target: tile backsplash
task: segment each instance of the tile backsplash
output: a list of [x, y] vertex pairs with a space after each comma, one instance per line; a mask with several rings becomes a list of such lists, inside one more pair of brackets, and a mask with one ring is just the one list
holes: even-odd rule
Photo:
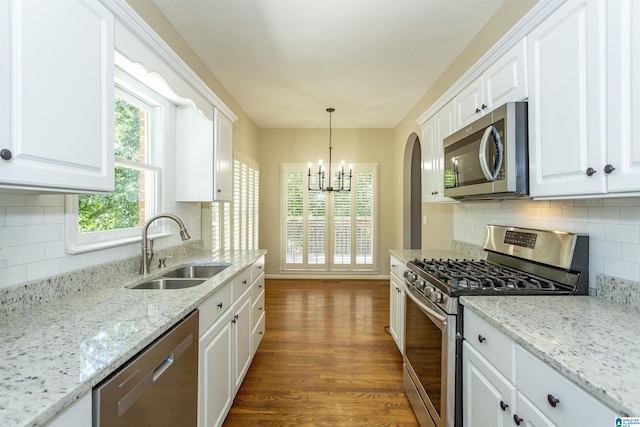
[[[0, 289], [73, 271], [139, 255], [140, 251], [140, 242], [132, 243], [112, 248], [74, 255], [65, 252], [65, 225], [64, 196], [57, 194], [42, 194], [7, 191], [0, 191]], [[183, 219], [193, 238], [199, 238], [201, 234], [201, 219], [200, 204], [174, 203], [164, 208], [178, 215]], [[176, 232], [173, 236], [156, 240], [156, 250], [182, 243], [172, 222], [166, 225]]]
[[498, 224], [584, 233], [590, 235], [590, 288], [595, 291], [597, 275], [601, 274], [633, 282], [640, 282], [640, 197], [614, 198], [538, 201], [528, 200], [513, 200], [498, 202], [457, 203], [454, 208], [454, 239], [460, 241], [482, 246], [486, 224]]

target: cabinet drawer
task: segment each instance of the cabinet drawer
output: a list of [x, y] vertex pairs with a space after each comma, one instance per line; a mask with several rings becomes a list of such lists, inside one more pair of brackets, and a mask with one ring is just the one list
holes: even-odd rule
[[252, 282], [256, 280], [264, 271], [265, 262], [265, 258], [266, 257], [262, 256], [253, 263], [251, 267], [251, 280]]
[[246, 291], [250, 288], [251, 282], [251, 266], [243, 271], [237, 276], [233, 280], [233, 299], [236, 300]]
[[251, 295], [252, 301], [256, 301], [256, 300], [259, 296], [264, 291], [265, 287], [265, 281], [264, 274], [263, 276], [259, 278], [253, 283], [252, 288], [252, 297]]
[[256, 326], [253, 331], [252, 344], [252, 353], [255, 354], [260, 344], [265, 332], [266, 318], [265, 312], [261, 314], [263, 315], [258, 319]]
[[[517, 371], [516, 376], [518, 390], [537, 408], [554, 423], [560, 426], [580, 426], [584, 425], [603, 426], [612, 424], [616, 414], [608, 407], [571, 381], [523, 348], [517, 345], [516, 356]], [[554, 407], [551, 403], [554, 399], [558, 399]]]
[[232, 304], [232, 287], [231, 283], [227, 283], [206, 301], [199, 306], [199, 326], [200, 336], [202, 336], [207, 330]]
[[405, 265], [401, 260], [391, 255], [390, 260], [390, 269], [391, 273], [395, 274], [398, 278], [403, 278], [403, 274], [406, 266]]
[[502, 373], [510, 381], [515, 382], [515, 343], [508, 337], [486, 321], [470, 310], [464, 310], [464, 338], [473, 347]]
[[252, 299], [253, 303], [253, 314], [252, 312], [253, 326], [255, 327], [260, 318], [265, 311], [265, 295], [264, 291], [258, 295], [255, 299]]

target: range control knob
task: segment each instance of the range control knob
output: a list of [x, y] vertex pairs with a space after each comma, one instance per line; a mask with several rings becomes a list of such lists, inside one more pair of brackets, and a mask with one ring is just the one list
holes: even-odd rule
[[430, 298], [433, 302], [438, 303], [442, 302], [443, 298], [443, 296], [442, 292], [438, 291], [434, 291], [430, 296]]
[[425, 295], [430, 298], [431, 295], [434, 291], [435, 293], [435, 288], [432, 286], [430, 285], [425, 287], [424, 292]]
[[409, 280], [411, 282], [415, 281], [417, 279], [417, 275], [414, 273], [410, 271], [405, 271], [405, 278]]
[[418, 290], [421, 290], [425, 288], [425, 281], [421, 279], [417, 279], [419, 280], [416, 280], [415, 284], [414, 284]]

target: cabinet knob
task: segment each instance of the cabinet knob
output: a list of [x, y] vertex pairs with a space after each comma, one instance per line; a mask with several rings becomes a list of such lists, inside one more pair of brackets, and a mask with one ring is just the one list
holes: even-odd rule
[[481, 111], [480, 108], [476, 108], [475, 112], [478, 113]]
[[217, 304], [217, 306], [220, 310], [223, 306], [223, 303], [221, 302]]
[[11, 151], [8, 149], [1, 149], [0, 152], [0, 158], [1, 158], [6, 161], [11, 160], [13, 156]]
[[244, 285], [248, 284], [247, 283], [247, 280], [243, 280], [242, 283]]
[[478, 340], [481, 344], [482, 343], [487, 339], [481, 335], [478, 335]]
[[221, 193], [221, 189], [220, 188], [216, 190], [218, 191], [216, 192]]
[[507, 410], [506, 409], [510, 406], [509, 405], [505, 403], [505, 402], [501, 400], [500, 403], [500, 407], [503, 412]]
[[520, 425], [524, 420], [516, 414], [514, 414], [513, 419], [516, 425]]
[[482, 105], [481, 107], [483, 110], [487, 108], [487, 105], [483, 104]]
[[589, 167], [585, 172], [588, 177], [589, 175], [589, 177], [595, 174], [597, 171], [591, 167]]
[[262, 311], [263, 309], [263, 307], [258, 307], [258, 310]]
[[611, 164], [606, 164], [604, 168], [604, 172], [607, 174], [609, 174], [615, 170], [615, 166], [614, 168]]
[[547, 398], [548, 402], [551, 406], [555, 408], [560, 401], [552, 395], [548, 393]]

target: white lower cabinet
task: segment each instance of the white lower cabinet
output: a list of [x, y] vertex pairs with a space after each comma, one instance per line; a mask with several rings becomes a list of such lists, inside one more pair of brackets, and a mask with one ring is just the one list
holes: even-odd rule
[[66, 409], [49, 423], [47, 427], [92, 427], [92, 393], [90, 392], [80, 398], [72, 405]]
[[616, 415], [611, 409], [554, 369], [526, 350], [468, 309], [464, 314], [463, 373], [463, 426], [468, 427], [507, 426], [548, 427], [583, 426], [599, 426], [612, 425]]
[[390, 263], [391, 267], [390, 282], [390, 318], [389, 331], [397, 346], [401, 353], [404, 354], [404, 326], [405, 304], [403, 280], [403, 275], [406, 268], [404, 262], [395, 257], [391, 256]]
[[199, 427], [216, 427], [222, 425], [231, 407], [235, 396], [250, 366], [258, 346], [264, 333], [265, 320], [264, 301], [264, 273], [258, 275], [251, 284], [252, 271], [261, 271], [264, 264], [263, 256], [252, 265], [241, 272], [200, 306], [199, 375], [198, 422]]
[[233, 336], [231, 320], [234, 314], [228, 309], [226, 314], [222, 317], [200, 338], [199, 347], [199, 399], [198, 422], [199, 426], [218, 426], [222, 424], [232, 404], [234, 393], [232, 344]]
[[508, 426], [512, 417], [512, 410], [516, 401], [516, 387], [466, 341], [463, 345], [463, 400], [464, 404], [463, 411], [463, 419], [465, 427], [475, 426], [479, 427], [493, 426], [497, 427]]

